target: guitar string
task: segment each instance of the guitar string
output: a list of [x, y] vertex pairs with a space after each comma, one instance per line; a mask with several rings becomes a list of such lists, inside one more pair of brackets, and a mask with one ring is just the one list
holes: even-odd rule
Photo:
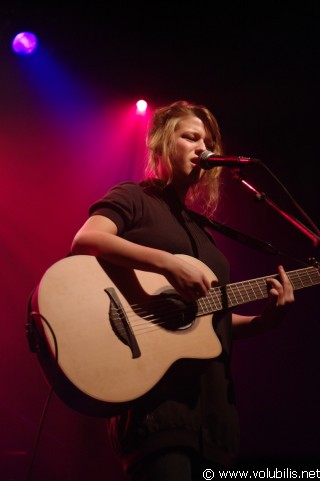
[[[162, 309], [163, 301], [158, 299], [153, 301], [158, 308], [157, 314], [164, 312], [165, 320], [155, 316], [150, 322], [150, 313], [143, 310], [143, 306], [150, 307], [150, 302], [140, 304], [140, 313], [147, 321], [142, 318], [137, 319], [137, 304], [134, 304], [135, 309], [125, 310], [128, 320], [128, 325], [123, 325], [123, 309], [115, 308], [113, 312], [116, 312], [118, 324], [118, 332], [120, 336], [127, 337], [128, 328], [132, 330], [134, 335], [138, 336], [150, 333], [153, 331], [163, 329], [161, 326], [165, 324], [170, 324], [170, 316], [178, 312], [179, 308], [175, 309], [168, 313], [167, 309]], [[210, 289], [207, 296], [199, 299], [197, 302], [200, 308], [197, 314], [199, 316], [207, 314], [207, 305], [210, 298], [211, 306], [214, 301], [219, 307], [222, 307], [221, 298], [223, 289], [226, 289], [228, 296], [234, 295], [236, 299], [244, 299], [244, 295], [247, 286], [250, 286], [251, 290], [257, 293], [258, 297], [257, 299], [261, 298], [261, 293], [264, 292], [263, 297], [267, 297], [267, 290], [266, 279], [276, 276], [264, 276], [266, 277], [256, 279], [253, 281], [245, 281], [227, 286], [216, 286]], [[307, 268], [302, 275], [301, 270], [290, 273], [290, 279], [293, 285], [296, 289], [313, 285], [320, 283], [320, 272], [315, 268]], [[192, 322], [185, 326], [187, 328], [194, 323], [195, 319], [192, 319]], [[233, 301], [228, 307], [239, 304]], [[254, 287], [249, 285], [254, 281]], [[183, 328], [178, 330], [183, 333]]]
[[[254, 281], [261, 281], [260, 282], [260, 284], [265, 288], [264, 291], [266, 292], [262, 292], [261, 287], [258, 282], [257, 283], [258, 290], [258, 294], [262, 294], [263, 298], [267, 294], [267, 290], [266, 288], [265, 281], [269, 276], [264, 277], [266, 278], [261, 278]], [[243, 282], [238, 284], [236, 288], [241, 297], [241, 301], [245, 301], [247, 300], [245, 296], [243, 296], [244, 289], [244, 284], [249, 284], [247, 283], [252, 281], [245, 281]], [[303, 286], [305, 286], [312, 285], [313, 283], [310, 284], [310, 280], [308, 276], [305, 276], [305, 281], [304, 279]], [[211, 291], [221, 291], [221, 287], [216, 287], [211, 289]], [[218, 299], [218, 307], [222, 309], [222, 307], [220, 299]], [[206, 299], [211, 296], [209, 294], [206, 298], [202, 298], [198, 301], [206, 301]], [[139, 314], [136, 309], [133, 313], [133, 315], [135, 315]], [[261, 295], [257, 295], [256, 300], [261, 299]], [[227, 307], [231, 307], [235, 305], [237, 305], [233, 303], [232, 303]], [[254, 288], [251, 287], [252, 292], [255, 293]], [[167, 314], [169, 314], [167, 310], [163, 311]], [[230, 290], [229, 294], [233, 294], [229, 288], [227, 289]], [[316, 278], [314, 276], [314, 282], [316, 282]], [[205, 310], [204, 312], [200, 314], [206, 314]], [[157, 321], [156, 317], [153, 321]], [[145, 326], [145, 322], [141, 323]], [[301, 279], [301, 274], [300, 277], [300, 281]], [[261, 282], [263, 279], [263, 283]], [[128, 313], [130, 315], [129, 310]], [[320, 280], [317, 281], [320, 282]], [[137, 322], [136, 325], [138, 325]], [[158, 301], [161, 302], [163, 301]]]
[[[264, 297], [267, 293], [266, 279], [267, 279], [273, 276], [268, 276], [254, 280], [256, 284], [254, 287], [249, 285], [253, 281], [245, 281], [225, 287], [229, 298], [233, 295], [234, 296], [234, 300], [225, 307], [232, 307], [242, 302], [246, 302], [247, 300], [258, 300]], [[223, 297], [222, 291], [224, 290], [224, 286], [217, 286], [210, 289], [208, 295], [198, 300], [205, 303], [207, 299], [210, 299], [211, 304], [214, 303], [215, 310], [219, 310], [223, 308], [223, 304], [219, 297]], [[305, 280], [302, 284], [302, 287], [306, 287], [320, 282], [320, 276], [318, 275], [310, 282], [309, 276], [305, 276]], [[139, 315], [139, 311], [134, 307], [139, 305], [143, 308], [145, 306], [150, 306], [150, 302], [144, 302], [146, 303], [132, 304], [133, 311], [133, 315]], [[158, 298], [151, 302], [155, 306], [163, 304], [163, 300]], [[248, 294], [248, 290], [247, 288], [248, 284], [255, 298], [253, 299]], [[208, 300], [209, 306], [205, 305], [204, 307], [209, 307], [208, 312], [203, 312], [204, 314], [212, 311], [212, 307]], [[175, 312], [179, 311], [179, 308], [172, 311]], [[294, 288], [298, 289], [301, 284], [300, 284]], [[125, 312], [130, 315], [131, 311]], [[165, 313], [169, 311], [164, 308]], [[315, 278], [319, 276], [319, 280]], [[213, 294], [218, 294], [219, 296], [215, 295]]]
[[[225, 289], [230, 301], [226, 307], [233, 307], [247, 301], [254, 300], [258, 300], [266, 297], [268, 290], [266, 282], [266, 279], [277, 276], [274, 275], [256, 279], [253, 281], [245, 281], [223, 287], [224, 286], [217, 286], [210, 289], [208, 295], [198, 300], [206, 304], [200, 307], [209, 308], [207, 312], [205, 310], [202, 314], [212, 312], [212, 303], [214, 305], [215, 310], [220, 310], [223, 308], [223, 304], [220, 298], [223, 298], [223, 290]], [[302, 282], [302, 276], [295, 274], [300, 281], [298, 286], [294, 286], [294, 288], [305, 287], [319, 283], [320, 283], [320, 275], [316, 269], [316, 274], [313, 278], [306, 273], [304, 276], [304, 280]], [[128, 314], [139, 315], [139, 311], [135, 308], [138, 304], [133, 304], [131, 311], [127, 311]], [[158, 298], [151, 303], [156, 307], [158, 302], [160, 306], [163, 304], [163, 300]], [[150, 306], [151, 302], [139, 303], [142, 308], [145, 306]], [[255, 297], [252, 299], [250, 295], [248, 295], [248, 285], [250, 288], [251, 292]], [[168, 313], [167, 309], [164, 308], [163, 312]], [[256, 282], [254, 286], [250, 285], [252, 282]], [[173, 312], [178, 312], [179, 308], [172, 311]], [[294, 279], [292, 279], [293, 283], [294, 285]]]
[[[155, 315], [147, 311], [146, 313], [143, 309], [143, 305], [149, 307], [160, 305], [162, 308], [163, 300], [157, 299], [151, 302], [131, 305], [131, 310], [126, 310], [124, 314], [128, 317], [133, 316], [133, 320], [130, 324], [137, 335], [143, 334], [155, 329], [159, 329], [161, 325], [172, 323], [175, 317], [171, 317], [182, 311], [178, 308], [169, 311], [164, 308], [162, 313], [166, 315], [166, 320], [162, 320], [162, 317], [152, 317]], [[266, 297], [268, 289], [267, 290], [266, 279], [277, 276], [275, 275], [256, 279], [252, 281], [245, 281], [227, 286], [226, 287], [228, 298], [233, 294], [237, 303], [231, 302], [227, 307], [233, 307], [239, 303], [236, 294], [240, 295], [240, 302], [246, 302], [246, 300], [258, 300]], [[212, 313], [212, 309], [207, 311], [209, 299], [212, 305], [213, 302], [216, 310], [223, 310], [223, 304], [220, 298], [222, 294], [223, 287], [217, 286], [210, 289], [208, 295], [198, 300], [197, 303], [200, 307], [200, 312], [197, 312], [196, 317], [202, 316], [206, 314]], [[313, 285], [320, 282], [320, 275], [317, 269], [312, 267], [305, 270], [302, 274], [299, 270], [291, 272], [290, 279], [293, 284], [296, 279], [300, 280], [299, 285], [295, 287], [296, 289]], [[252, 293], [258, 295], [252, 299], [247, 294], [246, 286], [249, 286]], [[122, 312], [122, 308], [115, 308], [118, 313], [118, 321], [121, 322]], [[123, 325], [119, 330], [119, 334], [123, 334], [127, 331]], [[136, 315], [145, 320], [137, 320]], [[159, 307], [156, 313], [161, 314]], [[195, 319], [193, 318], [189, 325], [193, 323]], [[252, 282], [257, 285], [251, 286]], [[192, 309], [191, 305], [187, 310]], [[236, 293], [232, 292], [234, 290], [238, 291]], [[138, 310], [135, 306], [139, 306]]]

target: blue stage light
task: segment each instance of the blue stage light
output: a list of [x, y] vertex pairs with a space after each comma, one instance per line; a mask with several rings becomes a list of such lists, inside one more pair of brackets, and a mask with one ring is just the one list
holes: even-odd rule
[[15, 36], [12, 42], [12, 47], [15, 53], [22, 55], [29, 55], [33, 53], [36, 48], [38, 43], [37, 38], [33, 33], [29, 32], [21, 32]]

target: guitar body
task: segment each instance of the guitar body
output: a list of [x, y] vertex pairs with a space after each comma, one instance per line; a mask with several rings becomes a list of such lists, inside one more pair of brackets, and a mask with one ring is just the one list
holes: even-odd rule
[[[62, 400], [73, 408], [90, 415], [107, 416], [116, 414], [152, 389], [177, 360], [184, 358], [207, 359], [217, 357], [221, 352], [221, 345], [212, 326], [212, 314], [199, 317], [196, 310], [175, 319], [181, 301], [170, 303], [172, 288], [164, 276], [152, 273], [115, 267], [105, 263], [93, 256], [77, 255], [60, 260], [46, 271], [32, 297], [30, 318], [35, 325], [39, 339], [38, 357], [46, 378]], [[212, 282], [216, 283], [216, 278], [212, 271], [200, 261], [188, 256], [180, 255], [186, 260], [199, 266]]]

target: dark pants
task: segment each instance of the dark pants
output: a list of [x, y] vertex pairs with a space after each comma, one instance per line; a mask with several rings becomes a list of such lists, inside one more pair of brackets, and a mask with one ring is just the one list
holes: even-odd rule
[[203, 473], [205, 469], [211, 469], [214, 471], [215, 467], [212, 462], [206, 462], [197, 458], [189, 452], [179, 449], [173, 449], [155, 454], [144, 460], [130, 472], [132, 481], [200, 481], [205, 479]]

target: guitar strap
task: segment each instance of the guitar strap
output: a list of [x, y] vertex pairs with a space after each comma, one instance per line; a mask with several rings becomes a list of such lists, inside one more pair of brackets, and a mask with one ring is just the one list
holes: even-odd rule
[[299, 259], [294, 258], [278, 250], [274, 246], [267, 242], [244, 233], [240, 231], [225, 225], [219, 222], [205, 217], [198, 213], [194, 211], [188, 211], [192, 216], [197, 217], [204, 227], [207, 227], [216, 231], [243, 244], [248, 246], [270, 254], [279, 255], [283, 257], [288, 258], [294, 261], [304, 265], [308, 265], [303, 261]]
[[237, 241], [250, 247], [258, 249], [268, 253], [284, 255], [269, 243], [248, 235], [242, 232], [206, 217], [203, 215], [195, 211], [184, 207], [181, 210], [181, 204], [176, 195], [168, 186], [165, 191], [165, 199], [171, 207], [173, 213], [179, 222], [183, 224], [189, 234], [191, 234], [187, 226], [187, 221], [188, 217], [193, 218], [204, 227], [207, 227], [215, 230]]
[[296, 258], [284, 253], [277, 249], [272, 245], [262, 240], [249, 235], [230, 227], [205, 217], [193, 211], [192, 210], [192, 215], [196, 214], [195, 215], [200, 218], [200, 220], [204, 226], [215, 230], [235, 240], [252, 248], [254, 248], [270, 254], [278, 255], [305, 266], [318, 265], [318, 261], [313, 258], [309, 259], [309, 262], [303, 261], [302, 259]]
[[204, 222], [206, 226], [215, 230], [237, 241], [250, 247], [256, 248], [272, 254], [282, 254], [276, 248], [269, 243], [244, 233], [240, 231], [225, 225], [213, 220], [204, 218]]

